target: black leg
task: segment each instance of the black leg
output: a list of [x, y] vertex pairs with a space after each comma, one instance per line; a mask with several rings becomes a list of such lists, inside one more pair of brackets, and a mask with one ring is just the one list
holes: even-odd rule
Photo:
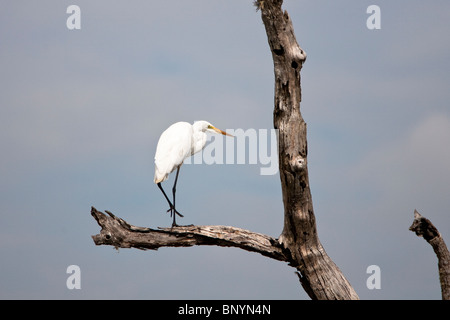
[[[169, 199], [166, 194], [163, 188], [162, 187], [161, 183], [157, 183], [157, 184], [159, 188], [162, 192], [170, 207], [171, 208], [167, 211], [171, 211], [171, 213], [171, 214], [177, 214], [181, 217], [183, 217], [183, 215], [179, 213], [179, 212], [175, 210], [174, 206]], [[174, 213], [172, 211], [173, 209], [174, 211]]]
[[[173, 198], [173, 210], [176, 212], [175, 202], [176, 186], [178, 178], [180, 167], [180, 165], [177, 169], [176, 175], [174, 183], [172, 190]], [[177, 225], [175, 221], [175, 214], [174, 212], [173, 218], [173, 222], [172, 226], [176, 226]]]

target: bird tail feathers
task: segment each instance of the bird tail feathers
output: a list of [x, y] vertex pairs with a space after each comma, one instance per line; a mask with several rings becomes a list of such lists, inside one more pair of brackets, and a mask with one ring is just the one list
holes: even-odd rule
[[154, 183], [156, 184], [164, 181], [168, 178], [168, 174], [166, 174], [159, 172], [156, 168], [154, 178]]

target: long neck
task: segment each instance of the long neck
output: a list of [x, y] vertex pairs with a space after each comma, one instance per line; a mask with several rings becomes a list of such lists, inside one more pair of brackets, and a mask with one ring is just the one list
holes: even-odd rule
[[201, 131], [194, 131], [193, 137], [193, 141], [191, 151], [191, 155], [192, 155], [202, 150], [206, 143], [207, 137], [206, 133], [205, 133]]

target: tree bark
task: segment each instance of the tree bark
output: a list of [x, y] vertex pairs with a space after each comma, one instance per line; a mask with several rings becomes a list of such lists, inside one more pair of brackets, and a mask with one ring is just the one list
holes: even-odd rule
[[224, 226], [179, 226], [171, 228], [163, 228], [155, 229], [133, 226], [122, 219], [117, 217], [109, 211], [105, 211], [108, 215], [105, 214], [92, 207], [91, 214], [102, 228], [100, 234], [92, 236], [93, 240], [96, 245], [110, 245], [116, 248], [135, 248], [143, 250], [151, 249], [156, 250], [161, 247], [188, 247], [196, 245], [210, 245], [226, 247], [237, 247], [251, 252], [255, 252], [277, 260], [289, 262], [289, 256], [285, 255], [282, 248], [277, 240], [271, 237], [239, 228]]
[[318, 238], [308, 175], [307, 160], [307, 127], [300, 111], [301, 94], [300, 71], [306, 59], [306, 54], [297, 43], [289, 14], [281, 9], [283, 0], [261, 0], [254, 3], [260, 9], [274, 63], [275, 87], [274, 116], [274, 127], [279, 131], [279, 165], [284, 207], [284, 227], [279, 241], [290, 253], [299, 272], [300, 281], [307, 292], [312, 299], [358, 299], [357, 294], [339, 269], [326, 253]]
[[261, 0], [254, 3], [260, 9], [274, 63], [275, 85], [274, 127], [279, 131], [279, 165], [284, 208], [284, 227], [279, 239], [233, 227], [215, 226], [196, 226], [176, 227], [158, 230], [133, 226], [109, 212], [107, 216], [92, 207], [91, 213], [102, 228], [101, 233], [92, 237], [96, 245], [111, 245], [117, 248], [155, 249], [165, 246], [182, 246], [205, 245], [232, 246], [255, 252], [274, 259], [287, 262], [296, 269], [302, 286], [312, 299], [330, 300], [339, 299], [358, 299], [357, 294], [339, 269], [326, 253], [318, 238], [308, 177], [306, 124], [300, 112], [301, 91], [300, 82], [300, 71], [307, 56], [296, 41], [292, 24], [288, 14], [281, 9], [282, 0]]
[[439, 278], [441, 287], [442, 299], [445, 300], [450, 300], [450, 254], [448, 249], [441, 235], [435, 226], [431, 222], [431, 221], [421, 216], [419, 212], [415, 209], [414, 215], [414, 219], [412, 224], [409, 229], [410, 231], [415, 232], [417, 236], [422, 237], [431, 245], [438, 259]]

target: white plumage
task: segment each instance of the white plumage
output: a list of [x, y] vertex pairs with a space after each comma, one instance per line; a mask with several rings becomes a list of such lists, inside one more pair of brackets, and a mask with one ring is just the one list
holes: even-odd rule
[[170, 173], [183, 163], [184, 159], [193, 154], [193, 126], [186, 122], [178, 122], [173, 124], [161, 134], [157, 147], [155, 157], [155, 171], [154, 182], [159, 183], [165, 181], [168, 177]]
[[[169, 211], [173, 214], [173, 226], [176, 226], [175, 219], [176, 214], [181, 215], [175, 209], [175, 199], [176, 185], [180, 168], [186, 158], [202, 150], [206, 143], [207, 138], [206, 131], [231, 136], [223, 131], [216, 128], [207, 121], [197, 121], [192, 124], [185, 122], [178, 122], [173, 124], [162, 133], [158, 142], [155, 155], [155, 170], [154, 181], [162, 191], [170, 207]], [[177, 172], [173, 188], [173, 205], [170, 201], [162, 188], [161, 183], [167, 179], [170, 173], [174, 171], [177, 168]]]

